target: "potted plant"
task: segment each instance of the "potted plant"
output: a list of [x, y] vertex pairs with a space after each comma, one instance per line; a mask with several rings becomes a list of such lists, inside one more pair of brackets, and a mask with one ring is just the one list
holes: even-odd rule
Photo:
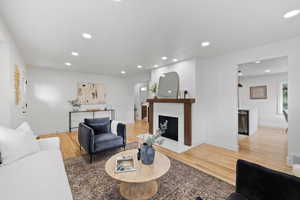
[[158, 140], [162, 134], [166, 131], [168, 121], [164, 122], [166, 123], [160, 124], [159, 130], [157, 130], [156, 134], [149, 136], [146, 140], [146, 141], [142, 146], [140, 152], [141, 159], [143, 164], [149, 165], [153, 164], [155, 156], [155, 150], [152, 146], [156, 143], [160, 145], [162, 144], [163, 140]]
[[155, 83], [148, 89], [153, 93], [153, 97], [156, 98], [157, 98], [156, 94], [157, 92], [158, 85], [159, 84]]

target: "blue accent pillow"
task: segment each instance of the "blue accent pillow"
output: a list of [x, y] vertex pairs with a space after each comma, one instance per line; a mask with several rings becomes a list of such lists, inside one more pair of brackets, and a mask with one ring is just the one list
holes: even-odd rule
[[93, 129], [95, 134], [108, 133], [110, 132], [110, 118], [96, 118], [94, 119], [86, 119], [84, 120], [85, 124]]
[[108, 133], [109, 131], [109, 124], [107, 123], [94, 123], [90, 124], [86, 124], [93, 129], [95, 134]]

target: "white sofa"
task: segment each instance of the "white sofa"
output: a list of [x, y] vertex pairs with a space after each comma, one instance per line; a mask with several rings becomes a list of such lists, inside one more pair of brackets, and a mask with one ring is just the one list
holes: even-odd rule
[[26, 157], [5, 166], [0, 167], [0, 199], [7, 200], [73, 200], [72, 195], [66, 174], [62, 157], [59, 146], [59, 138], [50, 138], [46, 139], [42, 139], [38, 140], [41, 151], [32, 155]]

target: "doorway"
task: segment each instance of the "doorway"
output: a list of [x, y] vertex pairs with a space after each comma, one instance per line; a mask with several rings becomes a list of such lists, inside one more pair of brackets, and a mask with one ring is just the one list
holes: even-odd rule
[[134, 112], [134, 117], [135, 121], [141, 120], [148, 121], [148, 105], [147, 101], [146, 101], [149, 96], [149, 83], [147, 82], [143, 82], [141, 83], [137, 83], [135, 86], [135, 91], [134, 96], [135, 94]]
[[255, 149], [261, 152], [269, 152], [270, 156], [274, 153], [281, 154], [281, 159], [286, 162], [287, 151], [288, 117], [288, 57], [284, 56], [275, 58], [260, 60], [239, 64], [237, 73], [238, 79], [238, 142], [240, 150], [251, 151]]

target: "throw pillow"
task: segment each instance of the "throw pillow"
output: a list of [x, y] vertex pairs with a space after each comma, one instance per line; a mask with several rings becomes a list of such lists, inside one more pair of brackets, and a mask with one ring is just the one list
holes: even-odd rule
[[92, 128], [94, 130], [95, 134], [107, 133], [109, 132], [108, 125], [107, 123], [95, 123], [91, 124], [88, 124], [88, 126]]
[[25, 132], [18, 130], [11, 129], [3, 127], [0, 126], [0, 148], [2, 160], [2, 165], [7, 165], [15, 161], [35, 153], [39, 151], [39, 147], [37, 142], [33, 135], [28, 132]]
[[36, 152], [40, 151], [40, 148], [35, 135], [30, 126], [27, 122], [24, 122], [15, 130], [20, 131], [24, 134], [25, 134], [26, 142], [24, 144], [24, 148], [28, 149], [27, 150], [27, 152]]

